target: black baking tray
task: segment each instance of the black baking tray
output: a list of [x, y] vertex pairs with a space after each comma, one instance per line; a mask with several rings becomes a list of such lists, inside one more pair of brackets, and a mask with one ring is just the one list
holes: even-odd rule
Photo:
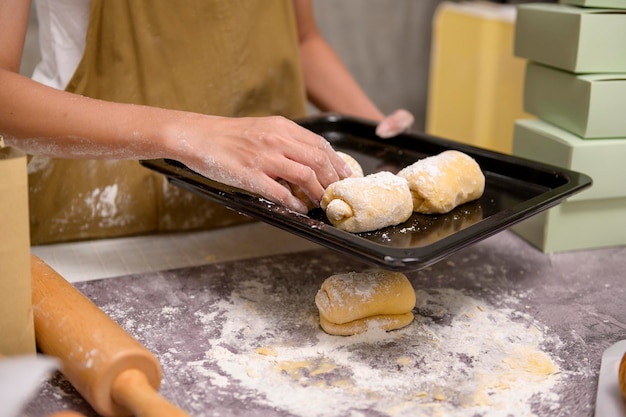
[[251, 193], [210, 180], [192, 171], [179, 162], [165, 159], [141, 161], [143, 165], [167, 176], [171, 183], [237, 211], [338, 251], [355, 257], [374, 266], [397, 271], [418, 270], [434, 263], [469, 245], [473, 244], [560, 203], [566, 198], [591, 185], [591, 178], [581, 173], [471, 146], [421, 133], [406, 133], [391, 139], [381, 139], [375, 136], [375, 123], [351, 117], [331, 114], [313, 117], [299, 121], [301, 125], [325, 137], [335, 149], [352, 155], [363, 167], [365, 174], [386, 170], [394, 173], [420, 159], [453, 148], [474, 157], [486, 176], [485, 192], [480, 199], [460, 206], [445, 215], [427, 215], [415, 213], [403, 224], [371, 232], [354, 234], [340, 230], [332, 226], [321, 209], [316, 209], [305, 215], [299, 214]]

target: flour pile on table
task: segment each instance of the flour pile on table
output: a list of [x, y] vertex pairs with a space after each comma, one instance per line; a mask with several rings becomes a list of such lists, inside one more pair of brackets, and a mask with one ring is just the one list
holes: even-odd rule
[[[545, 344], [558, 345], [558, 340], [547, 340], [545, 329], [523, 313], [507, 308], [496, 308], [454, 289], [418, 290], [415, 321], [406, 328], [389, 333], [374, 329], [358, 336], [342, 337], [326, 335], [318, 326], [315, 306], [285, 300], [294, 296], [258, 281], [240, 281], [228, 299], [218, 300], [209, 311], [198, 311], [194, 314], [207, 330], [197, 338], [207, 338], [209, 346], [204, 359], [185, 364], [165, 357], [166, 368], [190, 367], [190, 371], [203, 378], [196, 384], [199, 392], [216, 389], [231, 393], [250, 406], [277, 410], [277, 415], [320, 416], [493, 416], [534, 416], [533, 404], [541, 402], [543, 408], [558, 404], [558, 397], [550, 391], [559, 380], [559, 362], [541, 349]], [[303, 293], [302, 300], [311, 299]]]

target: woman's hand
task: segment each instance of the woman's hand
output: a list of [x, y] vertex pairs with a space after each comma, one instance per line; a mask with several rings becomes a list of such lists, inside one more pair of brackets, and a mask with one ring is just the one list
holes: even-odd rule
[[350, 169], [324, 138], [283, 117], [278, 116], [255, 118], [228, 118], [197, 115], [184, 122], [184, 129], [175, 130], [171, 138], [172, 158], [183, 162], [191, 169], [213, 180], [252, 192], [301, 213], [307, 213], [307, 206], [292, 194], [291, 190], [280, 183], [282, 180], [300, 187], [314, 204], [319, 204], [325, 189], [329, 184], [350, 175]]
[[144, 159], [169, 158], [180, 161], [193, 170], [211, 179], [252, 192], [302, 213], [307, 211], [305, 204], [294, 196], [289, 189], [278, 183], [280, 179], [300, 187], [311, 201], [318, 204], [326, 187], [333, 182], [350, 175], [350, 170], [324, 138], [283, 117], [277, 116], [257, 118], [228, 118], [136, 105], [109, 102], [79, 96], [44, 86], [18, 74], [0, 69], [0, 107], [7, 110], [0, 113], [0, 135], [4, 136], [7, 145], [15, 146], [31, 154], [62, 158], [107, 159]]
[[403, 109], [399, 109], [384, 118], [378, 125], [376, 129], [376, 134], [382, 138], [389, 138], [410, 130], [414, 122], [414, 116], [408, 111]]

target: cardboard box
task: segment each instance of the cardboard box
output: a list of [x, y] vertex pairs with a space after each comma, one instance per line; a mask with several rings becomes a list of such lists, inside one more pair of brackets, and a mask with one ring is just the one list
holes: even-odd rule
[[36, 354], [31, 283], [27, 172], [26, 155], [15, 148], [4, 147], [0, 135], [0, 292], [0, 355]]
[[516, 119], [533, 117], [523, 112], [523, 86], [526, 61], [513, 55], [513, 38], [516, 7], [512, 5], [501, 5], [484, 2], [442, 2], [437, 9], [433, 22], [432, 54], [429, 81], [426, 128], [427, 133], [484, 148], [510, 154], [513, 132], [513, 124]]
[[626, 245], [626, 197], [609, 199], [581, 201], [566, 201], [557, 206], [512, 226], [512, 231], [545, 253], [568, 251]]
[[595, 8], [605, 8], [626, 9], [626, 2], [623, 0], [560, 0], [560, 4], [567, 4], [577, 6]]
[[[590, 188], [572, 196], [566, 201], [581, 201], [616, 198], [626, 198], [626, 138], [620, 139], [607, 139], [585, 140], [544, 121], [538, 120], [518, 120], [515, 124], [513, 147], [513, 155], [569, 169], [589, 175], [593, 180], [593, 184]], [[626, 233], [626, 222], [623, 228]]]
[[580, 75], [529, 62], [526, 72], [524, 95], [524, 110], [542, 119], [571, 132], [583, 138], [626, 138], [626, 74], [594, 74]]
[[593, 9], [557, 4], [530, 3], [518, 5], [514, 45], [514, 53], [518, 56], [539, 63], [576, 73], [626, 73], [626, 10], [608, 9]]

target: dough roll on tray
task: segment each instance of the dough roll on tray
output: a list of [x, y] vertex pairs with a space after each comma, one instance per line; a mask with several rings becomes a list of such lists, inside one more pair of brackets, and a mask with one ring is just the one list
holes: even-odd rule
[[399, 224], [405, 221], [412, 215], [413, 207], [410, 190], [407, 181], [389, 172], [384, 171], [358, 178], [347, 178], [329, 185], [325, 191], [321, 202], [321, 206], [330, 222], [337, 228], [353, 233], [371, 231]]
[[339, 155], [350, 168], [352, 172], [350, 177], [354, 178], [359, 177], [363, 177], [364, 175], [363, 169], [359, 163], [355, 158], [350, 155], [340, 151], [335, 152]]
[[451, 150], [419, 160], [398, 172], [398, 176], [406, 179], [412, 194], [413, 204], [413, 211], [425, 214], [447, 213], [460, 205], [480, 198], [484, 192], [485, 178], [477, 162], [469, 156], [459, 151]]

